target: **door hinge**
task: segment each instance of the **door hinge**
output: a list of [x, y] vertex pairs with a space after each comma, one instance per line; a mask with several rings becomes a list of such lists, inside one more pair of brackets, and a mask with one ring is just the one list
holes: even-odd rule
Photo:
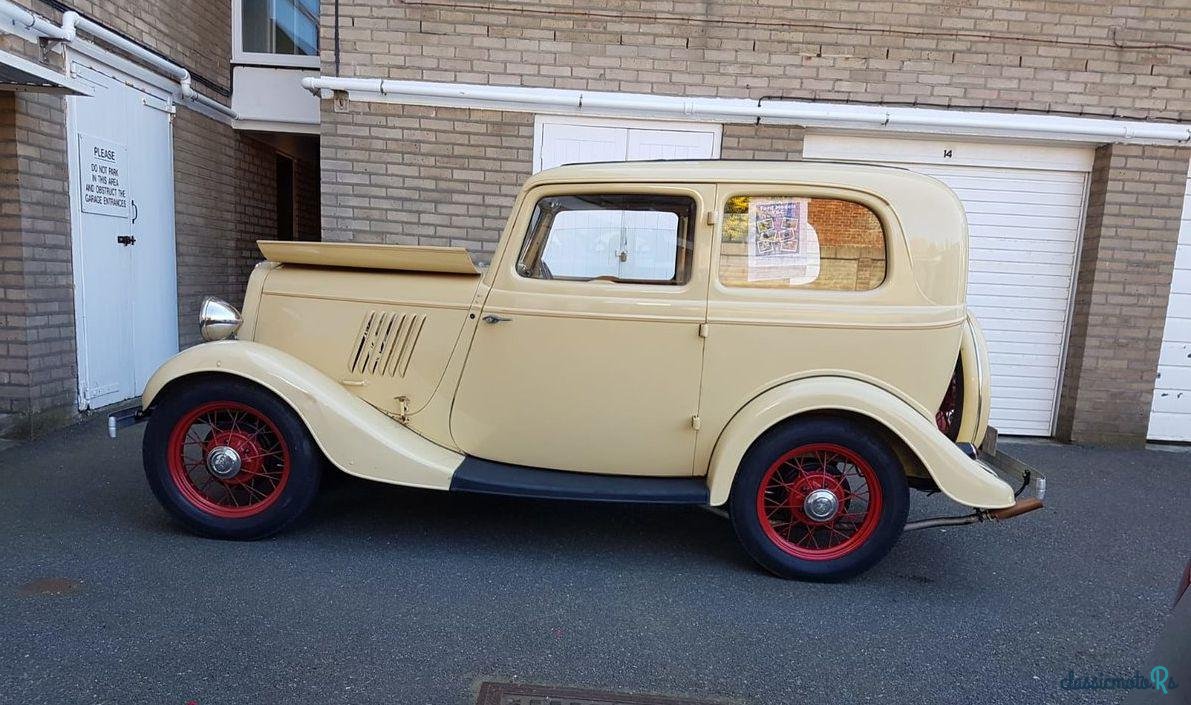
[[406, 396], [399, 396], [394, 398], [397, 406], [396, 420], [403, 424], [407, 422], [408, 418], [408, 406], [409, 398]]
[[707, 338], [709, 333], [709, 324], [705, 323], [700, 323], [698, 329], [698, 333], [699, 337], [703, 338]]
[[701, 429], [701, 419], [699, 415], [693, 415], [691, 418], [691, 425], [693, 429], [697, 431]]
[[717, 221], [717, 213], [712, 210], [708, 210], [706, 214], [706, 224], [710, 226], [714, 226]]

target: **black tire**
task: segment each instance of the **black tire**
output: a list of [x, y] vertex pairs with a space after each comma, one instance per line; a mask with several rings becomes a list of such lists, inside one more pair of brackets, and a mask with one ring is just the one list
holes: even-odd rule
[[[844, 580], [865, 571], [881, 560], [898, 540], [905, 525], [908, 508], [908, 489], [904, 471], [894, 452], [879, 437], [860, 424], [841, 419], [822, 417], [784, 422], [760, 437], [745, 454], [734, 480], [729, 502], [730, 517], [738, 537], [748, 554], [762, 566], [779, 577], [823, 581]], [[825, 482], [814, 478], [853, 471], [867, 483], [872, 480], [879, 495], [867, 491], [859, 498], [837, 502], [845, 519], [863, 510], [861, 526], [847, 539], [840, 539], [822, 524], [810, 520], [805, 510], [798, 514], [798, 482], [767, 484], [766, 495], [760, 496], [762, 482], [768, 477], [782, 481], [805, 477], [804, 483]], [[793, 457], [811, 465], [809, 469], [799, 470], [793, 462], [778, 462], [794, 451], [816, 448], [837, 448], [846, 451], [817, 464], [822, 473], [815, 474], [816, 453], [797, 454]], [[794, 540], [782, 541], [783, 529], [809, 543], [823, 537], [824, 551], [812, 550]], [[856, 479], [849, 480], [841, 474], [835, 486], [841, 496], [860, 487]], [[866, 498], [880, 497], [880, 511], [870, 506]], [[854, 520], [842, 525], [841, 536], [857, 524]], [[764, 506], [769, 517], [763, 520], [757, 504]], [[833, 539], [841, 542], [835, 549], [829, 548]], [[835, 557], [831, 551], [845, 551]], [[814, 483], [804, 487], [819, 488]]]
[[[157, 499], [173, 517], [197, 535], [221, 539], [252, 540], [263, 538], [285, 529], [303, 515], [317, 496], [324, 459], [301, 419], [283, 400], [256, 384], [233, 377], [205, 377], [175, 389], [167, 389], [150, 414], [143, 441], [143, 462], [148, 482]], [[230, 447], [242, 447], [244, 459], [268, 456], [263, 460], [245, 460], [241, 473], [225, 483], [213, 475], [205, 463], [191, 463], [197, 456], [200, 460], [222, 432]], [[230, 422], [234, 411], [241, 425]], [[259, 463], [251, 473], [249, 463]]]

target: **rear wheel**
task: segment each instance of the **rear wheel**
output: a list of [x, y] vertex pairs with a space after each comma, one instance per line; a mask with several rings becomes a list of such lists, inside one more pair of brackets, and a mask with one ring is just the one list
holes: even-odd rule
[[780, 577], [839, 581], [870, 568], [888, 553], [904, 529], [908, 506], [907, 479], [896, 456], [884, 442], [861, 425], [841, 419], [820, 418], [803, 421], [791, 421], [768, 432], [750, 448], [739, 468], [729, 501], [732, 521], [743, 546], [757, 562]]
[[151, 489], [165, 508], [192, 531], [206, 536], [231, 539], [258, 539], [280, 531], [303, 514], [317, 494], [323, 459], [300, 418], [281, 400], [263, 388], [239, 379], [208, 379], [176, 390], [157, 404], [148, 420], [143, 449], [145, 470]]

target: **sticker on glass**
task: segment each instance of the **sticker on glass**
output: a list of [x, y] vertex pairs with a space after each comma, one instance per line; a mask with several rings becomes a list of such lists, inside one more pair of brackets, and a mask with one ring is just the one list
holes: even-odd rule
[[819, 244], [817, 234], [807, 221], [809, 199], [771, 198], [749, 198], [747, 242], [749, 281], [785, 280], [792, 286], [813, 282], [819, 275]]

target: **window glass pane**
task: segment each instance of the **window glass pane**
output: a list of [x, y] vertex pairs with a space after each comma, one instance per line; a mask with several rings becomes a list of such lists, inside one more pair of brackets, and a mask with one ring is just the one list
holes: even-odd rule
[[242, 0], [242, 49], [246, 52], [272, 53], [270, 10], [270, 0]]
[[725, 206], [719, 267], [720, 281], [727, 286], [858, 291], [872, 290], [884, 281], [886, 269], [885, 235], [879, 219], [870, 209], [858, 203], [839, 199], [757, 195], [731, 197]]
[[524, 276], [541, 279], [589, 280], [601, 277], [636, 283], [682, 284], [689, 278], [694, 202], [681, 196], [602, 195], [548, 197], [537, 204], [518, 262], [518, 271]]
[[318, 52], [318, 27], [319, 5], [317, 0], [242, 0], [242, 49], [246, 52], [306, 56], [316, 56]]

